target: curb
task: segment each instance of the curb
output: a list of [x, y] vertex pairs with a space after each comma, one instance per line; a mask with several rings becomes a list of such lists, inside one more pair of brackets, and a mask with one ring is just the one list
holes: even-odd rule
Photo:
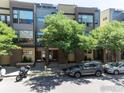
[[18, 75], [6, 75], [8, 76], [3, 76], [6, 77], [14, 77]]

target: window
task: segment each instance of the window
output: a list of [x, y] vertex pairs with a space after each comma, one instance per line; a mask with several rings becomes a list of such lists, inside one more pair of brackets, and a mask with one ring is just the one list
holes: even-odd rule
[[98, 66], [97, 64], [89, 63], [85, 63], [84, 66], [84, 68], [94, 68]]
[[1, 19], [0, 17], [1, 21], [5, 22], [6, 20], [5, 19], [5, 15], [1, 15]]
[[7, 23], [10, 24], [10, 16], [7, 16]]
[[96, 67], [98, 65], [96, 64], [90, 64], [89, 67]]
[[45, 18], [44, 16], [40, 16], [42, 17], [37, 17], [38, 22], [44, 22]]
[[33, 23], [33, 11], [31, 10], [18, 9], [14, 9], [13, 12], [13, 21], [14, 23], [18, 23], [31, 24]]
[[4, 22], [5, 23], [10, 24], [10, 16], [8, 15], [0, 15], [0, 21]]
[[93, 29], [93, 15], [85, 14], [79, 14], [78, 17], [78, 22], [81, 23], [85, 24], [87, 27], [92, 27]]
[[19, 34], [20, 38], [24, 38], [31, 39], [33, 38], [33, 31], [19, 31]]
[[32, 55], [33, 51], [31, 50], [23, 50], [23, 54], [26, 55]]

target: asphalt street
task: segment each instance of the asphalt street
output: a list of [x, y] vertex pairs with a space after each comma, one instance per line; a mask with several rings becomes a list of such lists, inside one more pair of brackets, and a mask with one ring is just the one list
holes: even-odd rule
[[[34, 77], [29, 76], [21, 81], [22, 82], [15, 82], [15, 76], [13, 77], [8, 77], [4, 79], [4, 80], [0, 82], [0, 93], [124, 93], [124, 75], [117, 75], [119, 76], [111, 75], [103, 75], [102, 77], [88, 76], [84, 76], [78, 79], [74, 78], [75, 77], [61, 76], [32, 76]], [[14, 72], [14, 74], [16, 73], [18, 72]]]

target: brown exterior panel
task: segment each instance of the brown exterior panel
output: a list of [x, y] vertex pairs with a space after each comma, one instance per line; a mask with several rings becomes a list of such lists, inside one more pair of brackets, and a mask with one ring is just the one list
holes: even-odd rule
[[10, 62], [11, 65], [16, 65], [16, 63], [18, 63], [22, 61], [22, 49], [15, 49], [13, 50], [12, 51], [12, 57], [11, 55], [10, 60], [11, 64]]
[[23, 2], [15, 1], [17, 0], [14, 0], [10, 1], [11, 8], [12, 7], [25, 8], [33, 9], [33, 3]]

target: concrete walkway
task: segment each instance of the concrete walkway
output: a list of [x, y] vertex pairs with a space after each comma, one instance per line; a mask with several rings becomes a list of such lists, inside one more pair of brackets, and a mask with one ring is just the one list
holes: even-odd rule
[[[36, 73], [36, 74], [40, 73], [41, 75], [42, 72], [47, 71], [49, 73], [60, 73], [61, 69], [67, 67], [68, 66], [75, 65], [73, 64], [67, 64], [69, 65], [65, 64], [51, 63], [49, 65], [45, 71], [44, 65], [44, 63], [38, 63], [34, 66], [36, 67], [32, 67], [29, 72], [28, 74], [32, 74]], [[6, 73], [5, 77], [12, 77], [17, 76], [19, 72], [19, 68], [15, 67], [5, 67], [7, 73]]]

